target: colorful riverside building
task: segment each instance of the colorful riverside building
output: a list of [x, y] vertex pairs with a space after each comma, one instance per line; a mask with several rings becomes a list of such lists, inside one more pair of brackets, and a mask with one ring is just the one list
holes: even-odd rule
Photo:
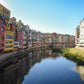
[[4, 51], [8, 51], [13, 50], [14, 40], [14, 38], [13, 31], [11, 31], [5, 30], [5, 47]]
[[0, 13], [3, 18], [5, 21], [5, 28], [6, 30], [10, 30], [10, 24], [9, 26], [10, 22], [10, 12], [7, 8], [0, 4]]
[[34, 30], [32, 30], [32, 46], [37, 46], [37, 32]]
[[10, 20], [10, 30], [13, 31], [14, 37], [14, 42], [13, 51], [18, 50], [19, 44], [19, 42], [16, 38], [17, 31], [16, 30], [16, 18], [14, 17], [13, 16]]
[[22, 49], [23, 47], [23, 31], [22, 30], [23, 24], [20, 19], [19, 22], [16, 22], [17, 27], [16, 30], [17, 28], [16, 33], [16, 39], [19, 43], [19, 49]]
[[43, 36], [41, 32], [37, 32], [37, 45], [39, 46], [43, 44]]
[[27, 45], [27, 49], [29, 46], [29, 30], [28, 32], [29, 26], [27, 25], [25, 25], [26, 29], [26, 33], [27, 37], [26, 39]]
[[0, 51], [3, 51], [5, 47], [5, 21], [2, 17], [1, 15], [0, 18]]
[[52, 34], [50, 33], [44, 33], [44, 41], [45, 39], [44, 43], [47, 44], [45, 45], [52, 44], [53, 40], [52, 42]]
[[14, 32], [10, 31], [10, 12], [7, 8], [0, 4], [0, 14], [4, 20], [5, 22], [5, 44], [4, 51], [12, 50], [13, 48], [14, 40], [13, 42], [14, 37], [13, 39], [13, 33]]
[[16, 29], [16, 41], [20, 42], [19, 43], [19, 45], [18, 49], [22, 49], [23, 47], [23, 34], [22, 29]]
[[23, 48], [27, 48], [27, 29], [25, 25], [24, 24], [22, 29], [23, 33]]
[[27, 48], [30, 47], [32, 47], [32, 30], [31, 30], [29, 25], [27, 25]]

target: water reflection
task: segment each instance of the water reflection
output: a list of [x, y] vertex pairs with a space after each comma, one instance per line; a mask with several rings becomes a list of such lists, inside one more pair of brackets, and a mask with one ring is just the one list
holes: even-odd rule
[[76, 67], [75, 70], [76, 71], [79, 73], [80, 77], [82, 80], [83, 84], [84, 84], [84, 61], [83, 61], [79, 59], [75, 59], [75, 57], [71, 57], [65, 56], [67, 59], [76, 63], [75, 66]]
[[54, 58], [60, 56], [60, 53], [51, 52], [53, 51], [51, 50], [39, 50], [31, 52], [25, 57], [20, 59], [15, 59], [11, 62], [7, 63], [7, 64], [2, 66], [0, 69], [0, 84], [21, 84], [24, 79], [24, 76], [30, 72], [28, 71], [32, 68], [30, 67], [33, 67], [35, 63], [40, 62], [41, 62], [42, 59], [53, 57]]
[[77, 66], [76, 64], [76, 68], [79, 73], [80, 77], [84, 83], [84, 66]]
[[[29, 53], [28, 55], [25, 56], [24, 58], [19, 58], [19, 59], [16, 58], [16, 59], [13, 60], [12, 62], [10, 62], [2, 66], [2, 67], [0, 67], [0, 84], [83, 84], [84, 81], [84, 62], [80, 60], [77, 60], [75, 58], [73, 58], [72, 57], [70, 58], [70, 57], [66, 57], [65, 59], [64, 57], [61, 57], [61, 54], [60, 53], [54, 52], [52, 50], [44, 50], [42, 49], [42, 50], [36, 50], [36, 51], [33, 51]], [[34, 71], [35, 69], [33, 69], [33, 73], [35, 74], [36, 73], [36, 75], [35, 75], [36, 77], [33, 79], [33, 77], [34, 75], [31, 74], [32, 72], [31, 72], [32, 70], [31, 69], [32, 69], [33, 66], [35, 66], [35, 64], [39, 63], [39, 66], [41, 66], [42, 65], [42, 67], [40, 67], [40, 72], [37, 72], [37, 73]], [[37, 73], [41, 74], [41, 75], [43, 78], [40, 78], [40, 75], [37, 76]], [[44, 65], [47, 61], [49, 64], [46, 64], [46, 67], [44, 67]], [[54, 59], [54, 61], [50, 60], [50, 58], [53, 58]], [[24, 79], [25, 76], [26, 75], [26, 78], [28, 78], [28, 79]], [[42, 59], [44, 59], [45, 61], [42, 62]], [[42, 71], [43, 70], [43, 68], [45, 68], [44, 71]], [[31, 80], [29, 79], [29, 77], [31, 77]], [[32, 79], [34, 80], [34, 82], [32, 82]], [[49, 58], [49, 60], [45, 60]], [[38, 68], [38, 66], [35, 67]], [[43, 65], [42, 64], [43, 63]], [[49, 67], [49, 66], [51, 66]], [[77, 71], [79, 71], [77, 72]], [[81, 81], [81, 80], [83, 80]], [[36, 83], [35, 82], [36, 81]], [[54, 81], [52, 82], [52, 81]], [[57, 59], [56, 59], [57, 58]], [[42, 63], [41, 62], [42, 62]], [[44, 62], [44, 63], [43, 62]], [[41, 63], [41, 64], [40, 63]], [[31, 70], [31, 71], [30, 70]], [[41, 72], [42, 71], [42, 72]], [[30, 73], [30, 74], [29, 74]], [[36, 79], [37, 78], [37, 79]], [[40, 79], [39, 78], [40, 78]], [[46, 81], [46, 82], [45, 81]], [[38, 83], [37, 83], [38, 82]]]

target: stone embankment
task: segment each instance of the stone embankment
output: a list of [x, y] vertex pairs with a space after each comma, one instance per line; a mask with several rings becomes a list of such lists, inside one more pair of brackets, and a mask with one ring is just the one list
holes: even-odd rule
[[39, 46], [31, 47], [27, 49], [23, 49], [16, 51], [8, 53], [2, 54], [0, 54], [0, 67], [9, 62], [15, 59], [25, 57], [27, 55], [28, 55], [29, 52], [40, 49], [45, 49], [50, 47], [46, 45], [42, 45], [44, 46]]

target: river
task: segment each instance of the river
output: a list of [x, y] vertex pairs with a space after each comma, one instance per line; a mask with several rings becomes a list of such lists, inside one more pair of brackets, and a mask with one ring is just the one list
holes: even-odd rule
[[38, 50], [36, 51], [30, 52], [28, 55], [23, 58], [17, 59], [4, 65], [0, 68], [0, 84], [83, 84], [84, 78], [84, 67], [83, 63], [82, 65], [75, 62], [62, 56], [61, 54], [57, 52], [53, 52], [52, 50]]

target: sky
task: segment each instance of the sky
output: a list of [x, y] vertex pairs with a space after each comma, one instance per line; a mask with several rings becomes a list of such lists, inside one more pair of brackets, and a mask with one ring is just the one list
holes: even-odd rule
[[47, 32], [51, 33], [54, 32], [58, 33], [67, 34], [75, 35], [75, 28], [79, 25], [80, 21], [84, 18], [84, 0], [0, 0], [0, 3], [7, 7], [11, 12], [11, 17], [16, 17], [17, 21], [22, 20], [22, 22], [26, 25], [30, 25], [31, 29], [35, 29], [35, 30], [43, 32]]

